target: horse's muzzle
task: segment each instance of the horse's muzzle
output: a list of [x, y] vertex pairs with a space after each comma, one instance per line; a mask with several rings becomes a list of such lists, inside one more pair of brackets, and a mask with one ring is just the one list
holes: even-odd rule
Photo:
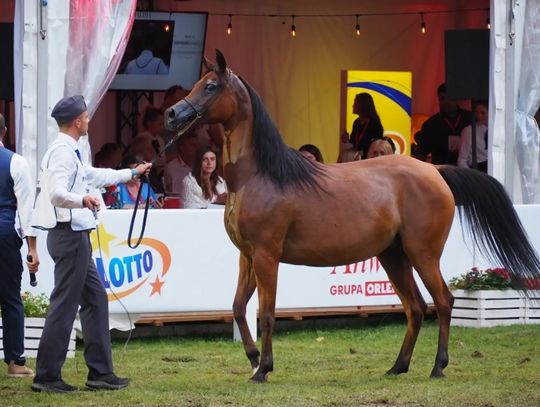
[[190, 122], [195, 118], [196, 114], [190, 106], [182, 100], [171, 107], [164, 112], [165, 120], [165, 126], [167, 129], [172, 131], [180, 129], [185, 125]]

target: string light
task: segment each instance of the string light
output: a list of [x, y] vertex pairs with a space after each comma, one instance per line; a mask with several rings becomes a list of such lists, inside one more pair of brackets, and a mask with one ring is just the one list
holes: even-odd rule
[[420, 13], [421, 21], [421, 33], [424, 34], [426, 33], [426, 25], [424, 21], [424, 17], [423, 19], [424, 12]]
[[227, 35], [231, 35], [232, 31], [232, 14], [229, 14], [229, 20], [226, 30]]
[[[296, 37], [295, 17], [306, 18], [335, 17], [356, 17], [355, 32], [357, 36], [361, 36], [361, 30], [359, 22], [359, 17], [376, 17], [397, 16], [418, 15], [418, 11], [406, 11], [402, 12], [381, 12], [357, 14], [302, 14], [290, 15], [284, 14], [244, 13], [231, 14], [221, 13], [208, 13], [208, 15], [223, 16], [229, 16], [229, 21], [226, 30], [227, 36], [232, 34], [232, 16], [249, 17], [268, 17], [272, 18], [279, 17], [290, 17], [292, 21], [290, 28], [290, 33], [292, 37]], [[483, 8], [474, 8], [452, 9], [424, 12], [420, 12], [421, 27], [421, 33], [426, 35], [427, 31], [426, 24], [424, 20], [424, 14], [443, 14], [487, 11], [486, 25], [488, 29], [491, 27], [489, 15], [489, 9]]]

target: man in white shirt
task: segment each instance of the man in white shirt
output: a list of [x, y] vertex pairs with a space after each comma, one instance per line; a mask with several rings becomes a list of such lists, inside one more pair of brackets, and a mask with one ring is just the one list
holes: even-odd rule
[[50, 306], [39, 346], [36, 364], [36, 375], [31, 388], [35, 391], [64, 393], [75, 392], [77, 388], [64, 382], [61, 376], [61, 369], [65, 361], [70, 334], [78, 309], [80, 316], [85, 347], [84, 355], [89, 371], [86, 386], [93, 389], [117, 390], [127, 386], [130, 379], [117, 377], [113, 371], [112, 357], [108, 319], [108, 298], [93, 259], [89, 236], [90, 231], [95, 228], [97, 213], [100, 208], [100, 198], [91, 194], [92, 188], [129, 181], [133, 177], [148, 173], [151, 167], [150, 163], [141, 164], [133, 169], [118, 170], [95, 168], [83, 163], [77, 141], [88, 132], [89, 118], [83, 96], [77, 95], [61, 99], [54, 107], [51, 114], [59, 126], [59, 134], [49, 147], [43, 158], [38, 183], [38, 193], [32, 219], [32, 226], [48, 230], [47, 245], [49, 252], [55, 263], [54, 286], [50, 299]]
[[[8, 367], [7, 373], [9, 377], [33, 377], [33, 371], [25, 365], [26, 361], [24, 353], [24, 311], [20, 293], [23, 268], [20, 252], [22, 244], [22, 237], [26, 239], [28, 247], [27, 265], [31, 273], [37, 272], [39, 261], [36, 249], [36, 241], [35, 234], [30, 227], [30, 220], [34, 195], [34, 189], [31, 181], [29, 168], [24, 158], [5, 148], [2, 143], [7, 130], [4, 117], [0, 113], [0, 262], [0, 304], [2, 316], [4, 360]], [[16, 218], [21, 229], [16, 230]]]

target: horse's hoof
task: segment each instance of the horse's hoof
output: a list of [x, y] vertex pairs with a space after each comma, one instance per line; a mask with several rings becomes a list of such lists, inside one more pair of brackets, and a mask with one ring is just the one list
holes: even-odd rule
[[400, 374], [406, 373], [408, 372], [408, 368], [403, 369], [399, 369], [395, 367], [393, 367], [384, 374], [387, 376], [396, 376]]
[[430, 377], [436, 379], [444, 378], [445, 376], [442, 370], [433, 370], [431, 373]]
[[252, 374], [255, 375], [259, 368], [259, 366], [255, 366], [257, 367], [253, 367], [252, 370]]
[[265, 383], [266, 381], [266, 375], [262, 374], [254, 374], [250, 379], [251, 382], [254, 383], [258, 384]]

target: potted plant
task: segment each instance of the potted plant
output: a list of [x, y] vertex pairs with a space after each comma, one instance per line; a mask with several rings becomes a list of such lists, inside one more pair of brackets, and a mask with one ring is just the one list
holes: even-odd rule
[[[452, 315], [451, 324], [458, 326], [481, 327], [516, 324], [529, 322], [526, 318], [526, 309], [529, 303], [519, 291], [513, 289], [509, 272], [503, 268], [490, 268], [482, 270], [474, 266], [469, 272], [453, 278], [448, 282], [455, 300]], [[540, 319], [537, 320], [530, 323], [539, 323]]]
[[[25, 357], [36, 357], [39, 344], [49, 306], [49, 298], [44, 294], [35, 295], [29, 292], [22, 292], [21, 297], [23, 302], [25, 321]], [[75, 347], [75, 332], [73, 329], [72, 332], [67, 357], [74, 357]], [[0, 356], [3, 356], [3, 349], [2, 342], [0, 339]], [[0, 328], [2, 328], [1, 318], [0, 320]]]

